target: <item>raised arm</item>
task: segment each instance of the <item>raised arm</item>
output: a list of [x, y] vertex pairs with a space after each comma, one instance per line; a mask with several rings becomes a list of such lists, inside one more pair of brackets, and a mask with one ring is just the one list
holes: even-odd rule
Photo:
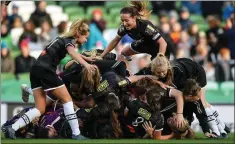
[[107, 47], [100, 56], [103, 58], [104, 56], [115, 48], [121, 39], [122, 38], [118, 35], [116, 35], [116, 37], [109, 43]]

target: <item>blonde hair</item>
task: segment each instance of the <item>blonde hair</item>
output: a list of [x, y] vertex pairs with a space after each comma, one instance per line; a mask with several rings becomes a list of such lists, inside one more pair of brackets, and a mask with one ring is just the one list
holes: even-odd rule
[[79, 33], [82, 35], [85, 35], [89, 33], [89, 27], [87, 23], [83, 20], [82, 20], [76, 19], [78, 20], [73, 21], [72, 25], [70, 27], [69, 31], [62, 34], [61, 37], [65, 38], [68, 37], [73, 37]]
[[91, 72], [87, 70], [89, 69], [83, 68], [83, 69], [81, 73], [82, 73], [80, 88], [81, 93], [83, 90], [83, 88], [88, 89], [93, 92], [97, 89], [100, 84], [100, 73], [98, 67], [95, 67], [95, 71]]
[[[176, 139], [193, 139], [195, 138], [195, 134], [191, 128], [190, 127], [189, 123], [187, 119], [184, 119], [184, 121], [183, 126], [179, 128], [179, 126], [178, 128], [176, 122], [173, 124], [168, 126], [173, 130], [173, 131], [176, 135]], [[175, 112], [174, 114], [173, 112], [173, 116], [176, 116]], [[186, 131], [186, 136], [185, 134]]]
[[166, 82], [164, 82], [165, 84], [170, 85], [172, 84], [173, 78], [173, 71], [171, 65], [169, 61], [164, 55], [160, 54], [158, 56], [153, 59], [150, 65], [151, 69], [151, 70], [155, 75], [155, 71], [161, 67], [166, 67], [167, 69]]

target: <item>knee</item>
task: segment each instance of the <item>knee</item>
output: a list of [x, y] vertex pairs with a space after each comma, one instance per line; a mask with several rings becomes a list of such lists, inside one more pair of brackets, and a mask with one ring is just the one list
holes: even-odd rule
[[40, 114], [44, 114], [45, 112], [45, 108], [36, 108], [39, 110]]
[[72, 101], [72, 98], [70, 97], [66, 97], [59, 100], [63, 103], [63, 104], [68, 102]]
[[123, 57], [127, 56], [126, 52], [122, 50], [121, 53], [121, 54]]

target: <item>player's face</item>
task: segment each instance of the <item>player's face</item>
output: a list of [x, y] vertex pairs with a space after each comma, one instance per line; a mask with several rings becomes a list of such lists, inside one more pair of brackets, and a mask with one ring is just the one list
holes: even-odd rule
[[49, 138], [53, 138], [57, 136], [58, 136], [57, 132], [54, 128], [50, 127], [48, 127], [49, 129], [48, 136]]
[[159, 68], [154, 72], [157, 77], [161, 78], [165, 78], [167, 74], [167, 70], [169, 70], [165, 67], [161, 67]]
[[169, 118], [168, 117], [167, 122], [170, 127], [174, 127], [177, 121], [176, 118], [176, 116], [173, 116]]
[[129, 16], [131, 15], [129, 14], [122, 14], [120, 15], [122, 23], [127, 30], [130, 30], [136, 27], [136, 17]]
[[89, 36], [89, 33], [85, 34], [87, 35], [82, 35], [79, 33], [78, 32], [76, 39], [78, 44], [82, 44], [81, 45], [85, 43], [85, 41], [86, 43]]

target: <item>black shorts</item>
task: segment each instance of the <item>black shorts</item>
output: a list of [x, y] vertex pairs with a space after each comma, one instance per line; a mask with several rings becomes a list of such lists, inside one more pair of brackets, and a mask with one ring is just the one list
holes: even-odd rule
[[55, 73], [54, 73], [51, 71], [39, 66], [34, 66], [31, 68], [30, 77], [31, 86], [32, 90], [33, 90], [41, 88], [45, 90], [43, 91], [48, 91], [53, 90], [60, 87], [64, 86], [64, 84], [60, 77]]
[[[136, 41], [132, 42], [130, 45], [131, 49], [138, 53], [146, 53], [151, 55], [151, 60], [155, 58], [157, 55], [159, 51], [159, 44], [156, 43], [158, 42], [151, 42], [153, 41], [148, 42], [144, 42], [146, 41], [140, 43], [136, 43]], [[168, 59], [170, 55], [170, 54], [168, 49], [166, 49], [165, 57], [166, 56]]]
[[200, 87], [202, 87], [202, 88], [206, 86], [207, 84], [206, 73], [203, 67], [199, 66], [199, 70], [196, 77], [196, 80]]

